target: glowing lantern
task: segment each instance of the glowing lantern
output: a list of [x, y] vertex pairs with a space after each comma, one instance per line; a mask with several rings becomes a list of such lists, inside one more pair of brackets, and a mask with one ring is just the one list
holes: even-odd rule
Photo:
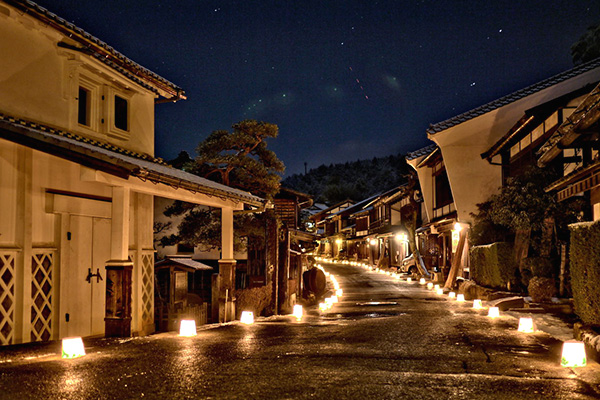
[[454, 292], [449, 292], [449, 298], [456, 298], [456, 293]]
[[331, 298], [331, 302], [333, 303], [337, 303], [338, 302], [338, 298], [337, 295], [333, 295]]
[[408, 283], [411, 283], [412, 282], [412, 278], [408, 277], [407, 280]]
[[341, 289], [337, 289], [336, 292], [336, 296], [341, 297], [343, 294], [343, 290]]
[[464, 294], [458, 294], [456, 298], [457, 302], [464, 302], [465, 300]]
[[581, 367], [586, 366], [586, 356], [584, 344], [583, 342], [574, 340], [564, 341], [562, 351], [561, 366], [568, 367]]
[[475, 299], [473, 302], [473, 309], [482, 309], [483, 307], [481, 299]]
[[320, 311], [324, 311], [328, 309], [328, 307], [326, 303], [319, 303], [319, 309]]
[[180, 321], [180, 325], [179, 336], [183, 336], [188, 337], [195, 336], [197, 333], [196, 328], [196, 324], [195, 320], [191, 320], [183, 319]]
[[426, 282], [425, 278], [420, 278], [419, 282], [421, 286], [422, 285], [425, 285], [426, 283]]
[[437, 294], [439, 295], [443, 295], [444, 293], [443, 289], [442, 288], [438, 288], [436, 291]]
[[431, 288], [432, 290], [434, 286], [432, 282], [428, 282], [430, 283], [427, 283], [427, 289], [431, 290]]
[[496, 318], [500, 316], [499, 312], [499, 308], [497, 307], [490, 307], [488, 311], [488, 317], [492, 318]]
[[252, 311], [243, 311], [241, 315], [240, 322], [244, 323], [245, 324], [253, 324], [254, 322], [254, 316]]
[[62, 358], [72, 359], [86, 355], [82, 339], [81, 337], [71, 337], [67, 338], [62, 338]]
[[434, 290], [436, 291], [440, 289], [440, 285], [439, 284], [435, 284], [437, 285], [434, 285]]
[[378, 240], [376, 239], [371, 239], [370, 242], [370, 244], [374, 246], [378, 244]]
[[293, 308], [293, 313], [294, 317], [298, 320], [301, 320], [303, 316], [303, 309], [302, 305], [298, 304], [295, 304]]
[[531, 317], [521, 317], [519, 321], [518, 331], [521, 332], [527, 333], [531, 333], [535, 332], [535, 330], [533, 320]]

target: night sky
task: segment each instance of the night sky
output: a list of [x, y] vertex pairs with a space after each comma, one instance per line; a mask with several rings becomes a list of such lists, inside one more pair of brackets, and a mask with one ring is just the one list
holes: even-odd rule
[[425, 132], [429, 124], [441, 121], [572, 67], [570, 47], [591, 25], [600, 22], [600, 0], [459, 1], [253, 0], [236, 1], [204, 0], [39, 0], [39, 4], [101, 39], [135, 61], [180, 86], [187, 92], [188, 100], [156, 106], [156, 154], [170, 160], [184, 149], [194, 156], [196, 145], [215, 129], [230, 129], [232, 124], [244, 119], [255, 119], [278, 124], [281, 134], [268, 145], [287, 165], [286, 175], [303, 172], [305, 160], [309, 169], [324, 164], [357, 160], [415, 150], [428, 144]]

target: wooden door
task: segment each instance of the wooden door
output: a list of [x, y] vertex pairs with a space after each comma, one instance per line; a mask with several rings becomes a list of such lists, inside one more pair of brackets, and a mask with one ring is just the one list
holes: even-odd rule
[[[70, 220], [69, 259], [67, 271], [63, 271], [63, 289], [66, 293], [64, 309], [65, 321], [68, 315], [64, 336], [88, 336], [104, 334], [105, 296], [105, 263], [109, 260], [111, 231], [110, 226], [110, 219], [71, 215]], [[100, 280], [96, 275], [100, 274]]]

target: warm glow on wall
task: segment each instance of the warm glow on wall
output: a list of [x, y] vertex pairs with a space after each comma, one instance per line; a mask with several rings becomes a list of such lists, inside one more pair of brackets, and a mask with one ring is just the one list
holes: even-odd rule
[[378, 244], [378, 240], [376, 239], [371, 239], [370, 242], [370, 244], [374, 246]]
[[71, 337], [67, 338], [62, 338], [62, 358], [70, 359], [80, 357], [86, 355], [82, 339], [81, 337]]
[[574, 340], [570, 340], [563, 343], [561, 362], [561, 366], [568, 367], [582, 367], [586, 366], [587, 362], [585, 349], [584, 342]]
[[337, 245], [341, 245], [343, 244], [343, 240], [341, 239], [336, 239], [336, 241], [335, 241]]
[[254, 316], [252, 311], [243, 311], [241, 315], [240, 322], [244, 323], [245, 324], [253, 324], [254, 322]]
[[197, 333], [195, 320], [191, 319], [183, 319], [180, 321], [180, 325], [179, 336], [183, 336], [188, 337], [195, 336]]
[[405, 234], [404, 234], [400, 233], [402, 234], [397, 234], [395, 237], [397, 241], [403, 242], [407, 242], [408, 240], [408, 236]]

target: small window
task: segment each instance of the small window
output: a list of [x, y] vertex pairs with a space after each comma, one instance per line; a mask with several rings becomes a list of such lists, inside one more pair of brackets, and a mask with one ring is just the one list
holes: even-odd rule
[[114, 99], [114, 123], [115, 127], [124, 131], [128, 131], [128, 101], [125, 99], [115, 94]]
[[90, 90], [80, 86], [78, 94], [78, 123], [85, 126], [89, 127], [91, 124], [91, 95]]

